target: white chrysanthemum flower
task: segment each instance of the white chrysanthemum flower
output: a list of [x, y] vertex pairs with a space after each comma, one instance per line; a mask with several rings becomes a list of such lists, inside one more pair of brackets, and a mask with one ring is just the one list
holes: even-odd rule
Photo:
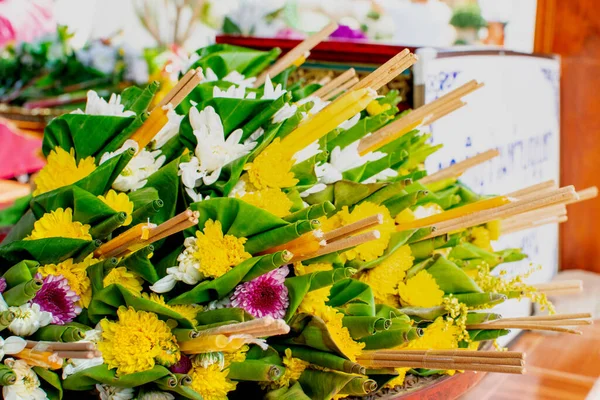
[[297, 102], [298, 105], [302, 105], [308, 103], [308, 102], [312, 102], [313, 104], [312, 108], [309, 110], [309, 114], [314, 115], [323, 110], [326, 106], [330, 104], [330, 102], [329, 101], [325, 101], [318, 97], [314, 96], [309, 96]]
[[[205, 79], [202, 81], [205, 82], [209, 82], [218, 81], [219, 79], [215, 72], [209, 67], [205, 70], [207, 71], [203, 71], [204, 77]], [[198, 59], [200, 58], [198, 55]]]
[[76, 53], [76, 57], [85, 65], [93, 68], [105, 74], [112, 74], [115, 70], [118, 57], [118, 52], [117, 48], [104, 44], [98, 40], [92, 43], [88, 48], [81, 50]]
[[87, 92], [87, 99], [85, 111], [84, 113], [79, 109], [71, 113], [75, 114], [98, 115], [107, 116], [130, 117], [136, 114], [132, 111], [125, 111], [124, 107], [121, 103], [121, 96], [113, 93], [108, 102], [102, 98], [94, 91], [92, 90]]
[[40, 388], [40, 382], [38, 376], [26, 362], [21, 360], [7, 359], [3, 362], [15, 372], [17, 379], [13, 385], [5, 386], [2, 388], [2, 392], [4, 400], [43, 400], [48, 398], [46, 393]]
[[[102, 365], [104, 361], [102, 356], [89, 359], [68, 359], [66, 364], [64, 365], [63, 370], [62, 379], [65, 379], [69, 376], [81, 371], [91, 368], [95, 366]], [[97, 328], [86, 331], [85, 334], [84, 339], [78, 342], [83, 342], [98, 343], [101, 339], [102, 332], [98, 323]]]
[[330, 158], [330, 162], [333, 166], [335, 168], [342, 173], [349, 170], [363, 165], [368, 162], [376, 161], [386, 156], [388, 154], [381, 152], [370, 152], [363, 156], [359, 155], [358, 148], [360, 141], [356, 141], [342, 149], [338, 146], [332, 150]]
[[260, 127], [250, 135], [244, 142], [245, 145], [250, 144], [257, 141], [258, 139], [264, 135], [265, 131], [262, 127]]
[[295, 105], [291, 105], [286, 103], [283, 107], [276, 112], [272, 118], [272, 122], [276, 124], [284, 121], [292, 117], [296, 114], [298, 107]]
[[99, 394], [101, 400], [132, 400], [135, 396], [135, 389], [131, 388], [120, 388], [102, 384], [96, 384], [96, 388]]
[[23, 338], [16, 336], [11, 336], [5, 339], [0, 336], [0, 360], [2, 360], [5, 355], [11, 355], [16, 354], [22, 351], [26, 346], [26, 342]]
[[143, 395], [138, 396], [138, 400], [173, 400], [176, 398], [171, 394], [166, 392], [152, 391], [153, 392], [148, 392], [141, 394]]
[[245, 76], [237, 71], [232, 71], [226, 76], [221, 80], [230, 82], [235, 84], [240, 87], [244, 88], [244, 89], [253, 87], [254, 83], [257, 78], [255, 77], [246, 78]]
[[[113, 183], [112, 187], [117, 190], [125, 192], [130, 191], [134, 191], [145, 186], [147, 182], [147, 178], [160, 169], [166, 159], [165, 155], [161, 155], [161, 150], [151, 151], [144, 149], [134, 156]], [[121, 154], [128, 149], [132, 148], [137, 152], [139, 148], [138, 142], [132, 140], [127, 140], [120, 149], [114, 152], [110, 152], [103, 154], [100, 160], [100, 165], [112, 158]]]
[[250, 93], [246, 96], [246, 88], [242, 86], [237, 86], [234, 84], [227, 89], [221, 89], [217, 86], [213, 87], [213, 98], [225, 98], [246, 99], [256, 99], [256, 93]]
[[194, 156], [190, 160], [189, 162], [184, 162], [180, 163], [179, 168], [179, 174], [182, 178], [182, 182], [186, 188], [190, 188], [192, 189], [196, 187], [196, 182], [204, 177], [207, 173], [201, 171], [200, 166], [200, 162], [198, 158]]
[[295, 164], [298, 164], [322, 152], [318, 140], [294, 154], [293, 158], [295, 159]]
[[355, 126], [359, 121], [361, 117], [361, 113], [359, 112], [351, 118], [345, 121], [337, 127], [342, 129], [347, 130]]
[[197, 143], [195, 154], [200, 163], [200, 170], [206, 175], [202, 178], [205, 185], [210, 185], [217, 181], [220, 175], [222, 167], [230, 162], [239, 158], [249, 153], [256, 145], [257, 143], [239, 144], [243, 132], [240, 128], [232, 132], [225, 140], [224, 130], [221, 119], [212, 107], [209, 106], [200, 112], [195, 107], [190, 110], [190, 120]]
[[230, 295], [228, 295], [223, 298], [219, 300], [210, 301], [206, 307], [207, 311], [211, 310], [227, 308], [231, 307], [231, 302]]
[[171, 139], [176, 136], [179, 131], [180, 124], [184, 117], [183, 115], [179, 115], [172, 107], [167, 112], [168, 121], [155, 136], [153, 140], [153, 149], [159, 149]]
[[323, 163], [315, 166], [315, 173], [318, 179], [318, 182], [324, 184], [330, 184], [334, 183], [343, 179], [342, 173], [338, 170], [330, 163]]
[[45, 311], [41, 311], [39, 304], [31, 304], [27, 303], [17, 307], [12, 307], [8, 308], [15, 313], [15, 317], [9, 326], [9, 330], [16, 335], [24, 337], [29, 336], [36, 332], [40, 328], [46, 326], [52, 322], [52, 314]]
[[189, 237], [185, 239], [184, 244], [185, 249], [183, 251], [177, 258], [178, 266], [169, 268], [166, 271], [167, 275], [156, 282], [149, 288], [156, 293], [166, 293], [173, 289], [175, 285], [179, 280], [189, 285], [196, 285], [203, 277], [199, 270], [198, 260], [193, 256], [198, 250], [196, 237]]
[[398, 176], [398, 172], [396, 170], [389, 168], [386, 169], [380, 172], [361, 182], [366, 184], [375, 183], [379, 181], [385, 181], [389, 179], [390, 178], [396, 177]]
[[267, 100], [276, 100], [287, 92], [283, 87], [281, 83], [274, 86], [269, 76], [267, 76], [264, 86], [264, 90], [263, 95], [260, 99]]

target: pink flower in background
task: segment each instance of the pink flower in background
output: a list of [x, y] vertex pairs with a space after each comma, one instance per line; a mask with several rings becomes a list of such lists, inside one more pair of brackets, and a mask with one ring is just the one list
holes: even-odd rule
[[56, 22], [54, 18], [54, 5], [52, 0], [0, 0], [0, 47], [12, 42], [31, 42], [38, 38], [56, 30]]
[[[43, 281], [43, 285], [33, 298], [32, 302], [39, 305], [41, 310], [51, 313], [53, 319], [52, 324], [62, 325], [73, 320], [83, 310], [75, 304], [80, 298], [70, 287], [67, 280], [61, 275], [57, 276], [49, 275]], [[41, 276], [38, 274], [37, 279]]]
[[277, 32], [277, 33], [275, 37], [279, 39], [305, 40], [306, 36], [306, 35], [291, 28], [285, 28]]
[[352, 29], [351, 27], [344, 25], [340, 25], [337, 30], [332, 33], [330, 37], [332, 38], [356, 40], [367, 39], [366, 34], [362, 30], [358, 29]]
[[250, 281], [237, 286], [231, 298], [231, 306], [241, 308], [258, 319], [267, 316], [275, 318], [283, 318], [289, 305], [288, 289], [284, 284], [285, 278], [289, 272], [288, 266], [284, 266], [268, 273], [260, 276]]

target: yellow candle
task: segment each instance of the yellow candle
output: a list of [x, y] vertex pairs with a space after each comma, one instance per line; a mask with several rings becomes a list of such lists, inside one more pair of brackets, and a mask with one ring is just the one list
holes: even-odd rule
[[210, 352], [223, 351], [223, 349], [227, 347], [230, 341], [228, 337], [219, 333], [218, 335], [211, 335], [201, 336], [192, 340], [186, 341], [180, 343], [180, 350], [185, 353], [190, 354], [198, 354]]
[[151, 113], [147, 120], [143, 124], [130, 138], [138, 143], [140, 151], [148, 145], [162, 128], [168, 123], [167, 110], [163, 109], [163, 107], [156, 107]]
[[454, 219], [476, 212], [498, 207], [511, 202], [506, 196], [498, 196], [493, 198], [482, 200], [453, 209], [445, 211], [441, 213], [409, 222], [397, 225], [397, 231], [402, 231], [410, 229], [416, 229], [434, 225], [438, 223]]
[[50, 369], [57, 369], [62, 368], [63, 359], [51, 352], [36, 351], [31, 349], [25, 349], [13, 356], [18, 359], [25, 361], [28, 365], [40, 367]]

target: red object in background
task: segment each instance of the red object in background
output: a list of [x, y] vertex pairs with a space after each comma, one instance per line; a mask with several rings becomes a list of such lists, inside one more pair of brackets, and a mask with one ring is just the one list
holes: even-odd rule
[[[373, 64], [378, 65], [386, 62], [401, 51], [406, 48], [414, 52], [416, 48], [401, 46], [395, 46], [370, 43], [361, 41], [331, 40], [327, 40], [316, 46], [311, 52], [311, 60], [345, 63]], [[219, 35], [216, 39], [217, 43], [228, 44], [247, 47], [268, 51], [275, 47], [281, 48], [283, 53], [286, 53], [302, 41], [297, 40], [274, 38], [263, 38], [239, 36]]]
[[38, 155], [41, 148], [42, 142], [40, 138], [25, 136], [15, 133], [10, 126], [4, 123], [0, 122], [0, 179], [9, 179], [24, 174], [30, 174], [39, 170], [45, 165], [45, 161]]

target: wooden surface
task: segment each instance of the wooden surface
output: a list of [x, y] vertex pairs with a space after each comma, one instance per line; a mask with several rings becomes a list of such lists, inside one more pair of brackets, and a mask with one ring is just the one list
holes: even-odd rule
[[487, 374], [479, 384], [459, 400], [571, 400], [600, 399], [600, 323], [595, 325], [583, 328], [584, 336], [562, 335], [549, 335], [527, 332], [520, 336], [514, 344], [510, 346], [510, 350], [526, 352], [527, 373], [522, 375]]
[[[598, 0], [538, 0], [538, 10], [536, 28], [535, 51], [557, 53], [562, 57], [561, 100], [561, 185], [575, 185], [578, 190], [595, 185], [600, 187], [600, 9]], [[600, 251], [599, 240], [596, 234], [595, 222], [600, 220], [600, 200], [596, 199], [580, 204], [570, 206], [568, 210], [569, 221], [561, 225], [561, 269], [584, 269], [600, 273]]]

